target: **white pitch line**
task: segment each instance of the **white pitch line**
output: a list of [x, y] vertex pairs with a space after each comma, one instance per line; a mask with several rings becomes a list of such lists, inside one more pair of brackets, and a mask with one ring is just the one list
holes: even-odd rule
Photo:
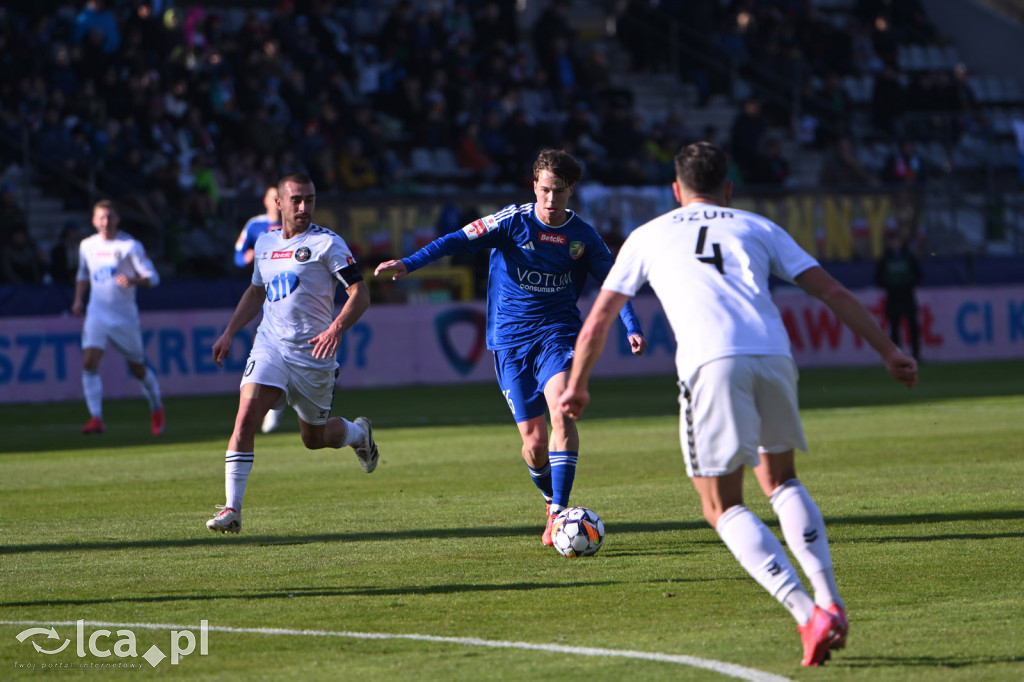
[[[599, 656], [637, 659], [684, 665], [704, 669], [749, 682], [793, 682], [788, 678], [726, 662], [684, 655], [675, 655], [652, 652], [558, 645], [417, 634], [405, 634], [342, 632], [272, 628], [239, 628], [207, 625], [207, 631], [240, 634], [252, 634], [344, 638], [374, 640], [411, 640], [497, 648], [531, 650], [587, 656]], [[170, 630], [197, 630], [200, 626], [145, 623], [121, 623], [85, 621], [83, 625], [93, 627], [113, 627], [127, 629]], [[21, 626], [75, 626], [78, 621], [0, 621], [0, 625]]]

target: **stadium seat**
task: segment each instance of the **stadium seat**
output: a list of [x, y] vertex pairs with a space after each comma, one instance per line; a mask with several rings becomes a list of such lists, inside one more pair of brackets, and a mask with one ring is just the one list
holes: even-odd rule
[[430, 149], [418, 147], [411, 150], [410, 155], [410, 164], [413, 177], [428, 178], [436, 176], [436, 166]]
[[437, 175], [445, 178], [454, 179], [463, 178], [472, 175], [472, 171], [463, 168], [458, 165], [454, 152], [450, 149], [445, 147], [439, 147], [434, 150], [433, 157]]

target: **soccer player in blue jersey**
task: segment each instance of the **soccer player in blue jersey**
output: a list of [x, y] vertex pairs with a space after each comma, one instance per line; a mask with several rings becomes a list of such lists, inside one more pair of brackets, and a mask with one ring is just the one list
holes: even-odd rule
[[[235, 244], [234, 261], [235, 265], [240, 268], [250, 267], [254, 260], [254, 249], [256, 241], [261, 235], [273, 229], [281, 227], [280, 211], [277, 204], [278, 191], [276, 186], [268, 186], [265, 191], [263, 202], [266, 212], [252, 217], [245, 224]], [[269, 433], [277, 429], [286, 407], [269, 409], [260, 427], [263, 433]]]
[[270, 230], [281, 226], [280, 211], [277, 206], [278, 192], [276, 186], [271, 186], [266, 189], [263, 201], [266, 210], [264, 214], [254, 216], [247, 221], [240, 234], [235, 244], [234, 261], [235, 265], [240, 268], [252, 265], [254, 258], [254, 246], [258, 237]]
[[[588, 274], [601, 284], [615, 260], [595, 229], [566, 207], [583, 172], [580, 163], [565, 151], [549, 149], [541, 151], [533, 166], [533, 186], [537, 202], [509, 206], [434, 241], [405, 259], [382, 262], [374, 274], [391, 271], [395, 280], [440, 258], [458, 253], [491, 249], [488, 285], [486, 334], [487, 346], [493, 352], [498, 382], [516, 421], [523, 442], [522, 453], [533, 480], [547, 502], [547, 524], [541, 540], [551, 546], [551, 521], [569, 503], [579, 449], [579, 436], [575, 423], [556, 408], [571, 366], [575, 341], [582, 324], [577, 302]], [[632, 307], [626, 305], [621, 314], [633, 355], [641, 355], [648, 346]], [[546, 414], [551, 417], [551, 435], [548, 439]]]

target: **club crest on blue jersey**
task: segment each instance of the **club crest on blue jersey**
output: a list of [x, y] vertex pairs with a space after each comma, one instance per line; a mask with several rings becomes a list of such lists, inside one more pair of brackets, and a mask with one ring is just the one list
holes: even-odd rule
[[311, 256], [311, 250], [307, 247], [301, 247], [295, 251], [295, 260], [301, 263], [309, 260]]
[[574, 259], [578, 259], [583, 255], [585, 247], [583, 243], [579, 241], [572, 241], [569, 246], [569, 250], [570, 256]]

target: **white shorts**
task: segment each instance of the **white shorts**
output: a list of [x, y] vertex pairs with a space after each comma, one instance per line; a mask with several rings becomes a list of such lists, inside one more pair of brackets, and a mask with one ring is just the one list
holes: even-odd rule
[[336, 370], [318, 370], [288, 364], [281, 353], [273, 347], [258, 345], [253, 347], [246, 364], [240, 386], [252, 383], [277, 387], [285, 392], [272, 408], [283, 408], [286, 402], [295, 409], [301, 419], [310, 425], [321, 425], [327, 423], [331, 411], [337, 374]]
[[798, 372], [794, 360], [785, 356], [766, 355], [725, 357], [702, 365], [688, 381], [680, 383], [680, 437], [687, 472], [690, 477], [714, 477], [727, 475], [743, 466], [756, 467], [760, 462], [759, 453], [779, 453], [794, 449], [806, 451], [807, 447], [798, 408], [797, 389]]
[[129, 363], [140, 364], [144, 362], [143, 341], [140, 327], [136, 324], [126, 324], [122, 321], [118, 323], [112, 324], [96, 315], [86, 315], [82, 333], [82, 349], [97, 348], [105, 351], [108, 342], [125, 357]]

